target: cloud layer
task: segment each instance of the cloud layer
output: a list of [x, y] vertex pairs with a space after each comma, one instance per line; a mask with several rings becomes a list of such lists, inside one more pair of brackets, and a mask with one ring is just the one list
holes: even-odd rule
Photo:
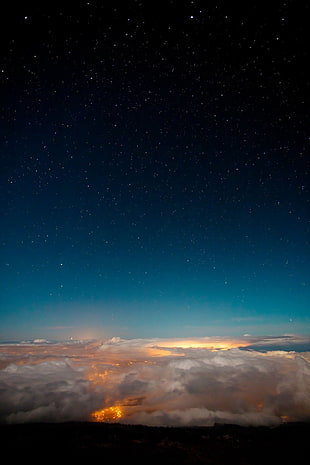
[[0, 421], [10, 423], [38, 421], [63, 421], [96, 419], [153, 425], [212, 425], [216, 423], [232, 423], [244, 425], [271, 425], [286, 421], [301, 421], [310, 419], [310, 353], [278, 350], [258, 351], [245, 349], [244, 345], [272, 345], [272, 340], [231, 341], [220, 339], [201, 338], [188, 340], [172, 339], [168, 340], [152, 339], [123, 340], [114, 338], [104, 343], [48, 344], [1, 346], [0, 395]]
[[74, 369], [65, 361], [51, 361], [42, 363], [35, 365], [26, 365], [20, 366], [12, 364], [0, 372], [0, 383], [1, 387], [0, 396], [0, 411], [1, 419], [10, 423], [14, 423], [38, 421], [52, 421], [81, 420], [87, 417], [90, 405], [96, 406], [95, 400], [92, 396], [89, 387], [90, 383], [78, 371]]

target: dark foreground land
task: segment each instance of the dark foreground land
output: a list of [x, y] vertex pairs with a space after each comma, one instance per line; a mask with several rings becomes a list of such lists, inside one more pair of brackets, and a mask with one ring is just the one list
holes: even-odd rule
[[230, 464], [247, 465], [308, 464], [310, 455], [310, 424], [301, 423], [295, 424], [285, 424], [276, 428], [260, 427], [241, 427], [230, 425], [190, 428], [166, 428], [95, 423], [65, 423], [61, 424], [44, 424], [0, 425], [1, 456], [14, 463], [14, 459], [29, 459], [34, 463], [45, 461], [52, 464], [54, 460], [61, 463], [67, 459], [88, 463], [96, 458], [96, 464], [121, 463], [156, 465], [170, 464], [187, 465], [203, 464], [216, 465]]

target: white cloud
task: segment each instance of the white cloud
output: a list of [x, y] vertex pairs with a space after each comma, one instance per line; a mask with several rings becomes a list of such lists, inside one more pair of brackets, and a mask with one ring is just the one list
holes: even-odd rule
[[[293, 420], [302, 420], [310, 417], [310, 400], [308, 395], [310, 384], [310, 376], [309, 363], [297, 355], [288, 357], [284, 354], [266, 355], [234, 349], [225, 352], [198, 351], [196, 358], [184, 358], [176, 360], [163, 359], [159, 365], [147, 367], [139, 366], [124, 379], [120, 385], [115, 385], [115, 401], [118, 402], [124, 393], [129, 398], [144, 394], [143, 404], [134, 409], [125, 420], [129, 422], [153, 424], [173, 424], [177, 425], [192, 424], [213, 424], [217, 422], [229, 422], [241, 424], [264, 424], [277, 423], [286, 416]], [[135, 384], [138, 379], [140, 384]]]
[[[120, 409], [116, 420], [126, 423], [140, 423], [152, 425], [211, 425], [217, 422], [247, 425], [264, 425], [277, 424], [282, 421], [310, 420], [310, 353], [287, 352], [282, 350], [261, 352], [236, 348], [239, 341], [216, 338], [176, 339], [137, 339], [128, 341], [114, 338], [102, 344], [34, 345], [31, 355], [27, 354], [28, 347], [1, 348], [2, 355], [0, 359], [4, 367], [0, 372], [0, 420], [8, 422], [88, 420], [92, 411], [116, 406]], [[247, 344], [259, 343], [258, 339], [248, 341]], [[268, 347], [274, 339], [268, 337]], [[239, 342], [241, 346], [245, 345], [244, 340]], [[216, 350], [223, 346], [227, 350]]]
[[65, 361], [51, 361], [32, 365], [22, 365], [10, 364], [4, 370], [0, 371], [0, 418], [8, 423], [40, 421], [60, 421], [81, 420], [85, 418], [93, 408], [97, 407], [94, 397], [89, 389], [90, 383], [79, 371], [75, 370]]

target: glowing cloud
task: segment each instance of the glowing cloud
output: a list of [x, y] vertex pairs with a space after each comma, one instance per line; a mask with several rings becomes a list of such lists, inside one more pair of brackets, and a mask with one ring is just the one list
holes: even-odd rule
[[91, 416], [92, 419], [97, 422], [113, 422], [118, 421], [122, 418], [123, 414], [122, 412], [122, 408], [118, 406], [115, 406], [111, 407], [99, 410], [92, 413]]
[[[262, 340], [246, 338], [239, 340], [226, 340], [218, 338], [170, 339], [141, 339], [125, 340], [114, 338], [103, 343], [36, 344], [1, 347], [0, 397], [0, 421], [10, 423], [36, 421], [59, 421], [82, 420], [154, 425], [212, 425], [216, 422], [249, 425], [271, 425], [286, 421], [310, 420], [310, 353], [269, 349], [273, 342], [278, 346], [280, 341], [270, 338]], [[285, 337], [285, 343], [299, 343], [301, 338]], [[254, 344], [266, 346], [269, 350], [258, 351], [253, 349]], [[251, 349], [244, 348], [251, 343]]]

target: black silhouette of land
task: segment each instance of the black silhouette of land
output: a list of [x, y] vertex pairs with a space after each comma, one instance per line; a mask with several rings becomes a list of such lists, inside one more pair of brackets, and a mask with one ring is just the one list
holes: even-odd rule
[[112, 464], [125, 463], [155, 465], [171, 464], [186, 465], [220, 465], [227, 464], [250, 465], [307, 464], [310, 456], [310, 423], [290, 423], [275, 427], [243, 427], [231, 425], [216, 425], [212, 427], [177, 428], [173, 427], [152, 427], [97, 423], [64, 423], [60, 424], [34, 424], [0, 425], [1, 451], [3, 456], [14, 463], [14, 459], [31, 460], [36, 463], [48, 460], [49, 463], [66, 460], [90, 463], [94, 458], [97, 464]]

